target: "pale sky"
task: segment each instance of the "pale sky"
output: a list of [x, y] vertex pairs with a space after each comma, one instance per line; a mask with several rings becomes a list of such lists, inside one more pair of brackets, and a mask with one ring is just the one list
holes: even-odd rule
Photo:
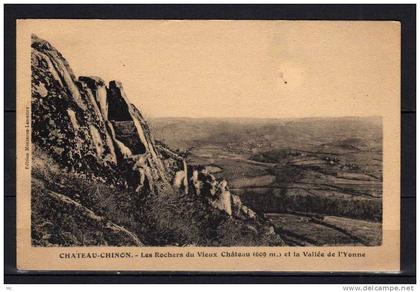
[[331, 116], [383, 115], [391, 106], [399, 109], [400, 45], [400, 26], [398, 22], [294, 21], [222, 21], [84, 20], [29, 20], [21, 23], [31, 27], [31, 31], [49, 42], [65, 56], [77, 76], [99, 76], [107, 81], [118, 80], [122, 82], [128, 98], [148, 117], [256, 117], [275, 118]]

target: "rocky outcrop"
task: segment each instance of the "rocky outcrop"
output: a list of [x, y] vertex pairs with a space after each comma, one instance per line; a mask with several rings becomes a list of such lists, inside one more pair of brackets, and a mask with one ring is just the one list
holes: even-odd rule
[[[243, 220], [257, 220], [257, 214], [242, 204], [239, 197], [231, 193], [225, 180], [217, 181], [215, 177], [207, 172], [205, 167], [195, 169], [187, 164], [183, 156], [160, 143], [155, 142], [147, 122], [139, 111], [128, 99], [120, 82], [112, 81], [108, 84], [99, 77], [89, 76], [76, 77], [65, 58], [49, 43], [32, 35], [32, 142], [62, 166], [64, 173], [102, 183], [112, 188], [118, 188], [132, 194], [128, 201], [132, 201], [134, 213], [138, 213], [138, 206], [149, 196], [157, 196], [167, 194], [188, 196], [205, 202], [210, 206], [222, 211], [225, 215]], [[64, 199], [54, 193], [49, 192], [51, 199], [80, 210], [78, 203]], [[106, 224], [105, 229], [130, 235], [127, 230]], [[84, 213], [88, 218], [90, 213], [86, 209]]]
[[[81, 77], [77, 79], [67, 62], [61, 54], [47, 42], [33, 35], [32, 42], [32, 122], [33, 130], [32, 135], [33, 141], [47, 151], [71, 171], [120, 184], [125, 184], [136, 189], [147, 180], [148, 191], [153, 193], [157, 187], [152, 183], [157, 180], [164, 185], [169, 186], [168, 180], [162, 163], [155, 149], [150, 130], [139, 111], [131, 104], [125, 94], [121, 82], [111, 81], [107, 87], [104, 81], [98, 77]], [[117, 176], [116, 173], [125, 173], [125, 177]]]
[[210, 205], [227, 213], [228, 215], [243, 219], [254, 219], [258, 218], [255, 212], [241, 203], [240, 197], [231, 193], [229, 189], [227, 181], [223, 179], [221, 181], [217, 181], [215, 177], [207, 171], [207, 168], [203, 167], [199, 170], [195, 169], [189, 178], [189, 186], [193, 189], [196, 196], [201, 196], [207, 198]]

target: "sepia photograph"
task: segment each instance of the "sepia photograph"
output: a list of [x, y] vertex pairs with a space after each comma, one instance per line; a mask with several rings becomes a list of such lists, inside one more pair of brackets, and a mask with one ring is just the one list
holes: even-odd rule
[[[355, 248], [374, 247], [396, 250], [399, 242], [383, 236], [397, 237], [399, 228], [397, 217], [399, 209], [398, 190], [389, 173], [399, 163], [394, 137], [399, 111], [399, 23], [359, 21], [223, 21], [151, 20], [135, 21], [113, 20], [20, 20], [17, 25], [23, 32], [17, 46], [26, 54], [20, 54], [31, 90], [28, 102], [22, 103], [22, 143], [25, 153], [22, 165], [28, 172], [26, 201], [21, 221], [30, 241], [28, 248], [89, 248], [238, 248], [339, 247], [342, 257], [370, 257]], [[223, 251], [230, 257], [253, 256], [242, 249]], [[320, 257], [320, 250], [303, 250], [303, 257]], [[385, 185], [392, 189], [385, 204]], [[58, 258], [75, 257], [67, 251]], [[281, 258], [284, 254], [274, 252], [269, 256]], [[384, 167], [388, 161], [388, 181]]]

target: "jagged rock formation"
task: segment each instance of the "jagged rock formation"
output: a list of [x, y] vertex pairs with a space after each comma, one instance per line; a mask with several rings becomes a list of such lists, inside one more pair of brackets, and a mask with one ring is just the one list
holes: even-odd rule
[[[186, 164], [182, 156], [164, 145], [156, 143], [146, 121], [140, 112], [128, 99], [120, 82], [112, 81], [107, 85], [101, 78], [84, 76], [77, 78], [62, 55], [46, 41], [33, 36], [32, 41], [32, 143], [43, 153], [57, 162], [62, 172], [75, 178], [90, 181], [94, 184], [99, 182], [113, 189], [128, 193], [127, 198], [121, 198], [129, 201], [127, 209], [135, 214], [137, 222], [130, 225], [137, 226], [147, 212], [142, 204], [147, 204], [149, 196], [161, 196], [169, 194], [176, 197], [181, 194], [188, 197], [207, 202], [208, 207], [220, 210], [226, 216], [254, 222], [249, 224], [262, 226], [266, 224], [251, 210], [242, 204], [239, 197], [230, 193], [226, 181], [218, 181], [204, 169], [194, 169]], [[61, 201], [62, 206], [72, 206], [73, 212], [84, 213], [80, 216], [94, 221], [99, 217], [91, 210], [76, 200], [90, 202], [87, 198], [81, 199], [70, 192], [66, 195], [50, 191], [45, 193], [52, 201]], [[132, 232], [111, 222], [103, 228], [128, 234]], [[143, 244], [131, 236], [131, 243], [137, 245]], [[281, 245], [281, 240], [277, 237], [273, 242]], [[144, 231], [142, 227], [138, 227], [137, 235]]]
[[150, 182], [157, 180], [167, 182], [162, 163], [157, 155], [150, 135], [150, 131], [141, 115], [129, 102], [120, 83], [112, 80], [107, 88], [104, 81], [97, 77], [82, 77], [76, 79], [66, 60], [47, 42], [33, 36], [32, 62], [33, 82], [32, 93], [33, 101], [32, 106], [33, 118], [33, 141], [50, 152], [50, 154], [65, 165], [71, 170], [88, 175], [101, 172], [109, 174], [108, 179], [113, 180], [117, 183], [124, 183], [115, 176], [115, 166], [121, 172], [130, 172], [130, 163], [132, 172], [128, 175], [132, 178], [126, 181], [133, 186], [139, 184], [139, 178], [145, 175], [151, 191], [155, 191]]

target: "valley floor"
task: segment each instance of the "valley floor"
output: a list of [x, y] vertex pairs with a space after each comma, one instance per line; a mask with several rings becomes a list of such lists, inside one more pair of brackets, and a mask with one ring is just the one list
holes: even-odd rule
[[[251, 121], [245, 125], [231, 121], [208, 121], [208, 124], [196, 123], [193, 119], [180, 121], [160, 121], [154, 124], [158, 137], [173, 148], [189, 149], [188, 163], [192, 165], [209, 165], [208, 171], [217, 177], [227, 179], [231, 191], [241, 197], [242, 202], [270, 220], [288, 245], [380, 245], [382, 241], [382, 142], [380, 127], [369, 120], [357, 120], [360, 125], [354, 122], [340, 121], [340, 127], [334, 127], [333, 123], [328, 123], [328, 119], [312, 123], [296, 122], [290, 125], [277, 123], [259, 125]], [[164, 125], [167, 129], [175, 126], [178, 130], [194, 126], [199, 129], [202, 136], [189, 140], [182, 140], [158, 130]], [[312, 128], [321, 127], [320, 122], [325, 129], [316, 131]], [[212, 132], [210, 136], [205, 136], [205, 131]]]

